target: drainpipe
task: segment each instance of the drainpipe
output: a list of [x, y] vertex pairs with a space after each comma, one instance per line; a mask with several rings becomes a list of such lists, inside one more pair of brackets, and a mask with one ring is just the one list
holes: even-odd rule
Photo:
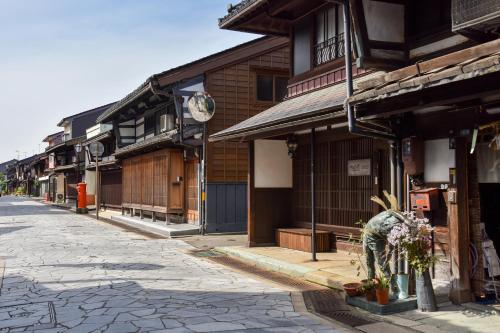
[[310, 150], [311, 150], [310, 156], [311, 160], [310, 163], [311, 170], [310, 174], [311, 190], [311, 229], [312, 227], [311, 234], [311, 243], [312, 261], [317, 261], [316, 250], [316, 227], [315, 204], [315, 130], [314, 126], [311, 130]]
[[343, 7], [344, 29], [344, 39], [345, 59], [346, 79], [347, 97], [345, 105], [347, 113], [349, 130], [350, 133], [357, 135], [375, 138], [385, 139], [390, 141], [394, 141], [397, 139], [394, 135], [386, 133], [362, 129], [357, 126], [356, 120], [354, 115], [354, 111], [348, 100], [353, 94], [352, 60], [351, 43], [351, 36], [350, 7], [349, 0], [345, 0]]

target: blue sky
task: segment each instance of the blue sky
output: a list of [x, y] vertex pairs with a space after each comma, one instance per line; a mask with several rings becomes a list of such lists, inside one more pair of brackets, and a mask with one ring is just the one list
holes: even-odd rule
[[0, 0], [0, 162], [17, 156], [16, 150], [23, 157], [38, 152], [42, 140], [46, 135], [60, 130], [55, 126], [61, 118], [120, 99], [134, 89], [150, 75], [185, 63], [258, 37], [255, 35], [217, 29], [217, 19], [225, 14], [227, 5], [232, 0]]

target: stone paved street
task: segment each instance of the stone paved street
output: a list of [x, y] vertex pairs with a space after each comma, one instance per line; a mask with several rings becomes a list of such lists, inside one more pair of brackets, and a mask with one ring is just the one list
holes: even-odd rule
[[34, 331], [39, 332], [219, 332], [336, 332], [333, 328], [294, 310], [290, 293], [186, 253], [192, 247], [180, 240], [150, 239], [89, 218], [21, 198], [1, 197], [0, 202], [0, 255], [3, 259], [4, 275], [0, 298], [0, 332]]

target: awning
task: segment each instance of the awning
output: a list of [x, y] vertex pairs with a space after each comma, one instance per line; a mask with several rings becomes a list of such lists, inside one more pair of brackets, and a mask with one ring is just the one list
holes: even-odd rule
[[[261, 137], [268, 137], [274, 135], [284, 134], [288, 132], [318, 125], [327, 125], [345, 122], [346, 116], [343, 105], [346, 98], [346, 87], [344, 82], [337, 84], [288, 99], [246, 120], [224, 130], [210, 136], [209, 140], [212, 141], [228, 140], [238, 138], [243, 138], [247, 139]], [[378, 72], [361, 76], [354, 80], [355, 84], [381, 74]]]
[[[349, 103], [356, 106], [357, 116], [366, 116], [389, 112], [408, 111], [412, 108], [422, 107], [438, 103], [448, 100], [451, 106], [461, 98], [465, 99], [492, 91], [499, 90], [498, 80], [500, 75], [500, 40], [491, 41], [471, 48], [459, 51], [426, 61], [375, 77], [358, 85], [358, 89], [353, 96], [349, 99]], [[452, 97], [455, 102], [451, 102]]]
[[55, 173], [59, 173], [67, 171], [74, 171], [76, 167], [76, 164], [71, 164], [67, 165], [64, 165], [56, 167], [54, 170]]
[[112, 136], [111, 131], [107, 131], [103, 133], [102, 133], [88, 139], [81, 143], [85, 146], [87, 146], [91, 144], [97, 142], [101, 142], [99, 141], [104, 140], [111, 137]]
[[172, 131], [152, 137], [143, 141], [132, 144], [116, 150], [114, 156], [118, 157], [122, 157], [126, 155], [132, 155], [137, 153], [150, 151], [168, 146], [168, 145], [172, 145], [172, 138], [176, 135], [176, 131]]

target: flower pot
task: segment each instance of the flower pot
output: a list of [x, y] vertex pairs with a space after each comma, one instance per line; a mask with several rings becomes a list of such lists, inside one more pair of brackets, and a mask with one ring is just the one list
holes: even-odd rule
[[365, 297], [367, 301], [372, 302], [376, 301], [376, 293], [375, 289], [373, 289], [365, 292]]
[[432, 284], [432, 279], [431, 281], [429, 270], [427, 270], [422, 273], [416, 272], [416, 287], [417, 301], [418, 309], [424, 312], [432, 312], [437, 311], [437, 305], [435, 296]]
[[387, 305], [389, 302], [389, 289], [387, 288], [383, 289], [377, 288], [376, 291], [376, 299], [378, 303], [379, 304], [383, 305]]
[[399, 292], [398, 294], [398, 298], [401, 299], [405, 299], [409, 297], [408, 292], [409, 277], [408, 274], [398, 274], [397, 277], [397, 284]]
[[359, 291], [362, 285], [360, 284], [362, 283], [348, 283], [343, 285], [344, 290], [348, 296], [352, 297], [357, 296], [359, 295]]

